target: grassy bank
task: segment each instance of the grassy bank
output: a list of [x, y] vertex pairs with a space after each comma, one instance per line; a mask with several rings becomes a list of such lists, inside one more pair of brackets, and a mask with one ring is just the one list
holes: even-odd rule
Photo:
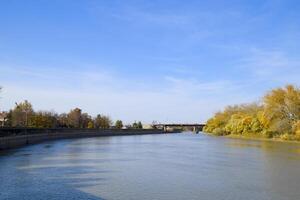
[[294, 140], [289, 140], [281, 139], [280, 137], [276, 137], [270, 138], [262, 136], [261, 135], [248, 133], [249, 134], [240, 135], [232, 134], [221, 136], [209, 133], [205, 133], [208, 135], [219, 137], [222, 137], [236, 139], [250, 140], [263, 141], [279, 142], [290, 143], [295, 143], [300, 144], [300, 141]]

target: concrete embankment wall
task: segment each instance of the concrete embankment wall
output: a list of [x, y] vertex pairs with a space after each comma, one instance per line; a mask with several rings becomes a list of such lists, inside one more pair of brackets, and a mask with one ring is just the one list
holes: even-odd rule
[[136, 129], [115, 130], [111, 129], [106, 130], [86, 129], [0, 129], [0, 150], [10, 149], [25, 146], [25, 145], [34, 144], [50, 140], [60, 139], [77, 138], [92, 137], [115, 136], [138, 135], [157, 134], [161, 134], [166, 133], [162, 130], [156, 129], [150, 129], [148, 130], [144, 129], [140, 130]]

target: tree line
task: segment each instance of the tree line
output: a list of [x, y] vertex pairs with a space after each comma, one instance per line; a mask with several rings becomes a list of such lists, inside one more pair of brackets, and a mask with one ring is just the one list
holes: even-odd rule
[[[100, 115], [100, 114], [93, 118], [87, 113], [83, 113], [80, 108], [75, 108], [71, 110], [67, 113], [58, 114], [54, 112], [50, 111], [34, 111], [31, 103], [26, 100], [20, 103], [16, 103], [15, 107], [8, 112], [7, 113], [5, 124], [6, 127], [19, 127], [42, 128], [95, 128], [108, 129], [113, 125], [112, 121], [109, 116], [104, 115]], [[123, 124], [121, 120], [116, 120], [116, 128], [122, 128]]]
[[[16, 127], [39, 128], [86, 128], [93, 129], [91, 128], [100, 129], [106, 129], [113, 128], [120, 129], [125, 128], [142, 129], [143, 127], [141, 121], [132, 123], [134, 124], [124, 126], [122, 120], [116, 120], [114, 124], [110, 117], [106, 115], [99, 114], [95, 117], [93, 117], [87, 113], [82, 112], [81, 108], [75, 108], [66, 113], [57, 114], [56, 112], [50, 111], [34, 111], [32, 104], [26, 100], [15, 104], [15, 107], [7, 112], [0, 113], [3, 116], [5, 116], [4, 124], [1, 124], [5, 127]], [[1, 92], [1, 86], [0, 89]]]
[[210, 133], [217, 135], [237, 135], [267, 138], [278, 138], [286, 140], [300, 140], [300, 89], [297, 87], [292, 85], [288, 85], [282, 88], [277, 88], [272, 90], [265, 95], [260, 103], [245, 104], [226, 107], [223, 111], [217, 113], [207, 121], [204, 131]]

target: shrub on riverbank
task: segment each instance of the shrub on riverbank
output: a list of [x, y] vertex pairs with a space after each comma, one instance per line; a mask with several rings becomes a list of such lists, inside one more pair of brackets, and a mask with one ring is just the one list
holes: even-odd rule
[[245, 104], [225, 107], [224, 111], [216, 113], [215, 116], [208, 120], [206, 125], [203, 131], [217, 135], [250, 135], [254, 137], [261, 137], [270, 138], [274, 137], [286, 140], [300, 140], [300, 89], [291, 85], [287, 85], [286, 87], [274, 89], [266, 94], [263, 99], [262, 103]]

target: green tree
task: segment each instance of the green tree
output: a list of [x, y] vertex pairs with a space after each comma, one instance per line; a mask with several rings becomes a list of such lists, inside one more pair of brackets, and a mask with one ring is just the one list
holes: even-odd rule
[[5, 126], [8, 127], [12, 127], [12, 115], [13, 111], [11, 109], [7, 114], [6, 118], [7, 120], [5, 122]]
[[142, 123], [141, 122], [140, 120], [138, 123], [138, 129], [142, 129], [143, 127]]
[[132, 126], [133, 129], [137, 129], [138, 127], [138, 125], [136, 121], [132, 124], [131, 128]]
[[81, 119], [80, 126], [82, 128], [88, 128], [88, 125], [91, 124], [89, 123], [93, 121], [91, 116], [89, 115], [87, 114], [89, 113], [84, 113], [81, 115]]
[[31, 118], [31, 127], [38, 128], [53, 128], [57, 127], [58, 122], [57, 121], [57, 115], [55, 113], [46, 111], [39, 111], [34, 113]]
[[142, 121], [136, 122], [136, 121], [132, 124], [132, 128], [137, 129], [142, 129], [143, 127], [142, 123], [140, 122]]
[[122, 129], [123, 127], [123, 122], [121, 120], [117, 120], [115, 123], [115, 127], [118, 129]]
[[31, 126], [31, 118], [33, 114], [34, 111], [33, 110], [31, 103], [26, 100], [25, 101], [18, 104], [17, 102], [16, 105], [14, 109], [13, 109], [11, 114], [12, 120], [12, 126], [17, 127], [26, 127]]
[[98, 114], [96, 118], [95, 117], [94, 121], [95, 128], [107, 129], [110, 128], [111, 124], [112, 126], [112, 121], [109, 116], [102, 115]]
[[68, 115], [65, 113], [63, 113], [59, 115], [58, 118], [58, 126], [64, 128], [69, 127], [68, 122]]

